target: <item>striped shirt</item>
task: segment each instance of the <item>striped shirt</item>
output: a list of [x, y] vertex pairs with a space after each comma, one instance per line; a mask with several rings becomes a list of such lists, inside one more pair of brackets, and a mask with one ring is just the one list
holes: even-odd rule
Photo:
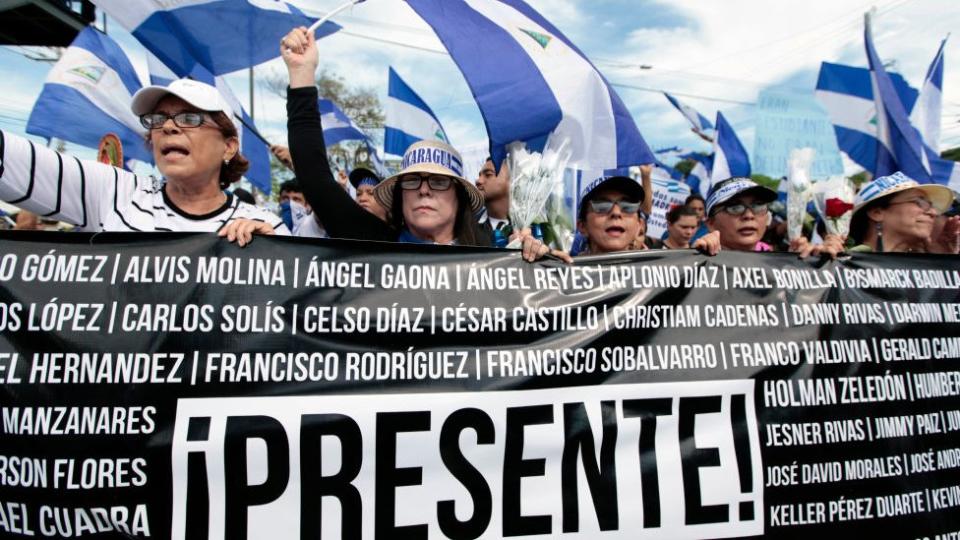
[[164, 180], [151, 176], [141, 176], [99, 162], [83, 161], [35, 144], [24, 138], [0, 130], [0, 199], [46, 218], [72, 223], [84, 231], [147, 231], [216, 232], [229, 222], [241, 218], [269, 223], [278, 235], [290, 235], [289, 231], [278, 216], [266, 210], [243, 202], [228, 194], [222, 207], [203, 215], [189, 214], [176, 206], [165, 194]]

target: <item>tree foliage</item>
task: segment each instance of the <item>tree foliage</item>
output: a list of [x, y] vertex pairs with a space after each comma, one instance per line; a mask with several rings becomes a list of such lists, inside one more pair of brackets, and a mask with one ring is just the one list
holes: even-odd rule
[[[385, 122], [385, 113], [379, 99], [376, 89], [351, 85], [347, 79], [327, 68], [323, 68], [317, 75], [316, 82], [320, 97], [330, 100], [360, 127], [376, 147], [382, 141]], [[327, 148], [331, 165], [336, 169], [352, 169], [358, 166], [369, 166], [370, 162], [365, 143], [361, 141], [345, 141]], [[273, 74], [264, 78], [261, 85], [269, 91], [281, 97], [286, 98], [287, 79], [285, 75]], [[276, 183], [279, 171], [290, 171], [271, 157], [271, 169]], [[285, 175], [280, 181], [288, 179]]]

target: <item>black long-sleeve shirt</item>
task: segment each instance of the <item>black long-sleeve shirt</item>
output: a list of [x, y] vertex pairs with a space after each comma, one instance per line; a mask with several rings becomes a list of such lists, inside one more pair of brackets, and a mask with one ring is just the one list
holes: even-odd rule
[[316, 87], [288, 89], [287, 103], [288, 123], [288, 142], [297, 178], [314, 213], [330, 237], [349, 239], [387, 241], [397, 241], [399, 232], [357, 204], [334, 178], [329, 165], [318, 106], [318, 93]]

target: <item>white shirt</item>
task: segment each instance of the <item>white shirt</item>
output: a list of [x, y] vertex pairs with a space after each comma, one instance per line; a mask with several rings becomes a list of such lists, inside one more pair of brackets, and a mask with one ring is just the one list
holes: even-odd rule
[[151, 176], [142, 176], [98, 162], [80, 160], [37, 145], [26, 139], [0, 130], [0, 199], [44, 217], [72, 223], [84, 231], [140, 231], [215, 232], [231, 221], [242, 218], [270, 223], [278, 235], [290, 235], [289, 231], [278, 216], [264, 209], [242, 202], [228, 193], [224, 205], [205, 215], [188, 214], [176, 206], [165, 194], [164, 180]]

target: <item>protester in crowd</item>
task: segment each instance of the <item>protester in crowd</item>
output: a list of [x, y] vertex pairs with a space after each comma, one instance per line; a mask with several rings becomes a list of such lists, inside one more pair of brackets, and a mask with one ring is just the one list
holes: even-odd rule
[[[748, 178], [735, 177], [723, 181], [714, 186], [707, 200], [706, 209], [708, 227], [715, 232], [719, 232], [721, 245], [725, 249], [737, 251], [773, 251], [770, 246], [762, 242], [768, 223], [769, 204], [777, 198], [777, 193], [752, 181]], [[797, 253], [802, 257], [824, 253], [834, 257], [844, 249], [842, 239], [830, 234], [822, 244], [811, 244], [804, 236], [791, 242], [790, 251]]]
[[[587, 238], [587, 248], [579, 254], [599, 254], [632, 250], [641, 228], [640, 210], [645, 198], [644, 188], [635, 180], [622, 176], [600, 177], [593, 181], [583, 192], [578, 213], [578, 231]], [[699, 240], [693, 247], [704, 250], [714, 256], [719, 250], [720, 244], [719, 235], [713, 234]]]
[[500, 231], [504, 238], [509, 238], [513, 232], [509, 217], [510, 197], [510, 173], [506, 160], [501, 164], [500, 171], [496, 171], [495, 165], [491, 158], [487, 158], [478, 175], [476, 186], [484, 197], [485, 212], [480, 221], [481, 228], [492, 240], [495, 229]]
[[385, 222], [387, 221], [387, 213], [374, 196], [374, 190], [381, 181], [381, 178], [372, 170], [362, 167], [356, 167], [349, 175], [349, 180], [356, 192], [356, 202], [363, 208]]
[[645, 210], [640, 210], [637, 214], [639, 221], [639, 231], [631, 249], [634, 250], [645, 250], [650, 249], [655, 250], [662, 249], [663, 245], [663, 241], [659, 239], [647, 235], [647, 226], [649, 219], [649, 215]]
[[692, 238], [698, 227], [698, 216], [695, 210], [688, 207], [679, 205], [670, 209], [665, 217], [668, 224], [667, 231], [667, 237], [663, 242], [663, 249], [684, 249], [689, 248]]
[[174, 81], [168, 86], [148, 86], [135, 93], [131, 107], [149, 133], [147, 142], [163, 178], [139, 176], [115, 167], [91, 161], [84, 161], [38, 146], [26, 139], [0, 131], [0, 147], [4, 148], [0, 173], [0, 198], [35, 213], [71, 223], [86, 231], [184, 231], [217, 232], [244, 245], [252, 233], [271, 234], [290, 234], [280, 219], [267, 211], [245, 203], [225, 191], [249, 168], [249, 163], [239, 152], [239, 142], [229, 106], [213, 86], [187, 79]]
[[318, 61], [315, 37], [305, 28], [297, 28], [286, 35], [281, 42], [281, 54], [288, 68], [290, 80], [287, 102], [289, 144], [297, 175], [301, 181], [307, 200], [331, 237], [421, 243], [472, 245], [487, 245], [473, 215], [483, 206], [483, 197], [477, 188], [463, 178], [461, 157], [455, 149], [441, 141], [421, 141], [412, 145], [405, 153], [401, 172], [385, 180], [374, 189], [374, 196], [392, 218], [388, 224], [362, 208], [342, 189], [330, 172], [317, 103], [318, 97], [314, 79]]
[[850, 235], [855, 245], [850, 252], [890, 252], [957, 253], [960, 248], [960, 217], [946, 218], [937, 236], [933, 236], [935, 221], [939, 214], [949, 209], [954, 200], [953, 192], [946, 186], [934, 184], [920, 184], [899, 171], [889, 176], [879, 177], [861, 187], [855, 201], [851, 222]]
[[281, 183], [279, 187], [279, 195], [278, 199], [280, 216], [287, 228], [292, 231], [295, 225], [293, 216], [294, 212], [293, 205], [298, 205], [308, 211], [310, 210], [310, 206], [305, 197], [301, 186], [296, 178]]
[[698, 224], [697, 228], [691, 240], [691, 241], [695, 241], [706, 234], [708, 234], [710, 231], [706, 224], [706, 211], [705, 213], [706, 202], [703, 196], [697, 193], [693, 193], [686, 198], [684, 206], [688, 207], [696, 213]]

